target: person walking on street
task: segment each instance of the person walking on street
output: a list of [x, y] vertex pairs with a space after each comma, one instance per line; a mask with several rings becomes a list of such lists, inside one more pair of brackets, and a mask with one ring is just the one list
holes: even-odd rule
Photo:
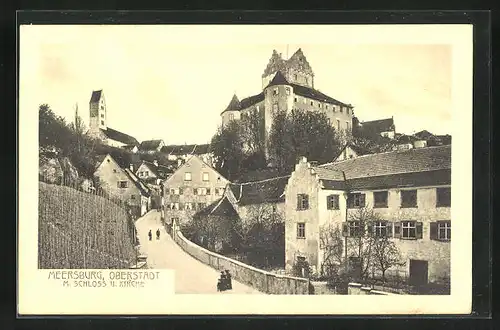
[[148, 233], [149, 238], [150, 242], [152, 239], [152, 235], [151, 228]]
[[160, 238], [160, 232], [159, 227], [156, 232], [156, 237], [158, 241]]

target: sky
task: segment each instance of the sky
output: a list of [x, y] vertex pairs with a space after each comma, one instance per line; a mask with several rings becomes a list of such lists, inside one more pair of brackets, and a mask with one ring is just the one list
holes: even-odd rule
[[361, 121], [366, 121], [394, 117], [397, 132], [407, 134], [425, 129], [436, 134], [452, 133], [452, 46], [443, 42], [426, 42], [421, 37], [413, 43], [408, 35], [401, 43], [397, 40], [382, 41], [367, 37], [372, 29], [346, 36], [346, 28], [326, 27], [302, 26], [103, 26], [96, 25], [37, 26], [22, 26], [20, 34], [20, 52], [19, 101], [20, 111], [37, 111], [39, 104], [46, 103], [58, 114], [72, 122], [76, 104], [85, 123], [89, 121], [89, 101], [93, 90], [103, 89], [107, 106], [107, 126], [133, 136], [140, 140], [163, 139], [166, 144], [208, 143], [221, 122], [220, 113], [226, 108], [234, 93], [241, 99], [261, 92], [261, 76], [275, 48], [285, 58], [301, 47], [315, 74], [315, 88], [336, 99], [353, 105], [355, 114]]

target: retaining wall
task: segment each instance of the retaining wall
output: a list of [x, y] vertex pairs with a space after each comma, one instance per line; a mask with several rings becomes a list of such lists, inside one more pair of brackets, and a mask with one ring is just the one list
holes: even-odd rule
[[348, 294], [351, 295], [393, 295], [392, 293], [376, 290], [372, 289], [374, 288], [362, 286], [362, 284], [356, 283], [349, 283], [348, 286]]
[[207, 265], [218, 270], [229, 270], [233, 278], [239, 282], [250, 286], [262, 292], [270, 294], [309, 294], [309, 279], [286, 276], [270, 273], [215, 253], [205, 249], [195, 244], [184, 237], [180, 231], [175, 231], [173, 237], [175, 242], [188, 254]]

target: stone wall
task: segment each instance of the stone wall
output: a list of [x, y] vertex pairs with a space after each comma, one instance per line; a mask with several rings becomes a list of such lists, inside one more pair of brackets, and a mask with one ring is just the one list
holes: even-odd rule
[[375, 290], [369, 287], [362, 286], [361, 284], [357, 283], [349, 283], [348, 286], [348, 295], [394, 295], [391, 293], [385, 292], [377, 290]]
[[262, 292], [270, 294], [309, 294], [309, 280], [304, 278], [299, 278], [280, 275], [267, 272], [212, 252], [205, 249], [191, 242], [184, 237], [181, 232], [176, 230], [173, 234], [174, 241], [187, 253], [198, 260], [211, 267], [218, 270], [228, 269], [233, 278], [239, 282], [250, 286]]

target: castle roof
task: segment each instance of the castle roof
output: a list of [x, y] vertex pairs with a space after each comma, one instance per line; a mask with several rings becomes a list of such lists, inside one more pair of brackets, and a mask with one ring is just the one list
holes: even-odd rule
[[166, 153], [172, 155], [184, 155], [188, 154], [201, 155], [209, 153], [209, 149], [210, 145], [208, 144], [193, 144], [189, 145], [170, 145], [162, 147], [161, 150], [162, 153]]
[[314, 100], [339, 105], [350, 107], [352, 108], [353, 107], [333, 98], [315, 89], [308, 87], [295, 84], [290, 84], [293, 88], [293, 90], [294, 94]]
[[262, 91], [261, 93], [245, 98], [240, 101], [240, 106], [241, 110], [245, 109], [251, 106], [264, 100], [264, 94]]
[[117, 141], [127, 145], [139, 145], [139, 142], [133, 137], [129, 135], [113, 129], [108, 127], [106, 128], [108, 129], [100, 129], [103, 134], [109, 139]]
[[102, 92], [102, 90], [97, 90], [99, 91], [93, 91], [91, 96], [90, 103], [94, 103], [98, 102], [101, 98]]
[[230, 102], [226, 108], [223, 112], [223, 113], [227, 111], [239, 111], [241, 108], [240, 102], [236, 94], [234, 94]]
[[277, 71], [275, 75], [271, 81], [266, 88], [271, 86], [280, 85], [289, 85], [289, 83], [281, 71]]

